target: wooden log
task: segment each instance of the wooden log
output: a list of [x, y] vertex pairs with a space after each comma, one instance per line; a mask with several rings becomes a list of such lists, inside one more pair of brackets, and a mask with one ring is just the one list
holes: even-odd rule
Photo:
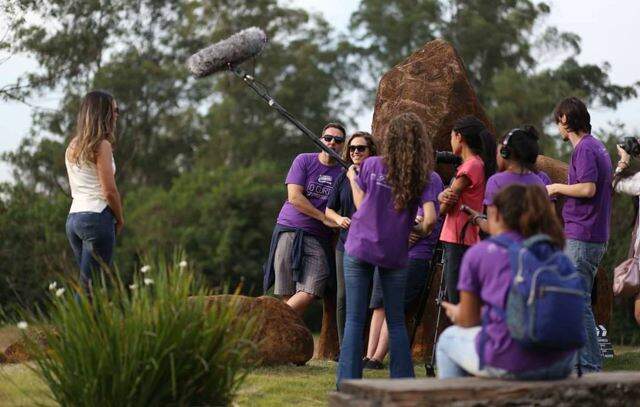
[[467, 378], [441, 380], [435, 379], [373, 380], [350, 380], [342, 383], [340, 392], [332, 392], [329, 397], [329, 405], [333, 407], [354, 406], [368, 407], [379, 406], [455, 406], [459, 407], [518, 406], [572, 406], [589, 407], [618, 406], [636, 406], [640, 397], [640, 372], [608, 372], [602, 373], [588, 374], [581, 378], [573, 378], [557, 381], [514, 381]]

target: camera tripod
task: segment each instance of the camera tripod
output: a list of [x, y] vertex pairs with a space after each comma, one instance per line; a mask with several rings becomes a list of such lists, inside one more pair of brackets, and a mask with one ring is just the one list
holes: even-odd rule
[[444, 281], [443, 258], [443, 248], [442, 243], [438, 241], [431, 260], [427, 278], [421, 294], [417, 310], [412, 321], [412, 328], [410, 340], [410, 348], [414, 343], [418, 328], [424, 316], [432, 285], [435, 278], [436, 272], [439, 265], [441, 272], [437, 296], [435, 301], [436, 305], [436, 318], [432, 350], [430, 359], [425, 362], [425, 368], [427, 377], [435, 377], [435, 360], [436, 346], [441, 319], [442, 311], [441, 303], [446, 297], [446, 293]]

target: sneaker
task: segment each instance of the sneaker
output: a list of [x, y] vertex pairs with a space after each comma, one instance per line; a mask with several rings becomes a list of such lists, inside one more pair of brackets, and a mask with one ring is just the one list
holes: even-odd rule
[[363, 357], [362, 361], [362, 365], [363, 367], [366, 366], [370, 359], [369, 358], [365, 356], [366, 357]]
[[382, 362], [374, 359], [370, 359], [365, 363], [364, 368], [364, 369], [375, 370], [380, 370], [384, 369], [384, 366]]

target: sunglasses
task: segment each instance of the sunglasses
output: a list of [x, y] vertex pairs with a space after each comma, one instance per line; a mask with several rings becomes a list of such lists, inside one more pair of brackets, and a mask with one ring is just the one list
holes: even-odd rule
[[321, 137], [324, 141], [329, 142], [333, 141], [338, 144], [344, 143], [345, 137], [337, 136], [325, 135]]
[[360, 153], [362, 153], [366, 151], [369, 147], [368, 146], [358, 145], [351, 145], [353, 146], [349, 146], [349, 152], [352, 153], [356, 151]]

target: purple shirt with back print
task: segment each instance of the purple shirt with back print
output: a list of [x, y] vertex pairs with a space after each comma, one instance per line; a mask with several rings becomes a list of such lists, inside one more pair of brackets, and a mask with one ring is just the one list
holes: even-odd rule
[[[481, 312], [483, 316], [489, 311], [489, 306], [505, 310], [510, 286], [513, 278], [507, 249], [488, 240], [484, 240], [471, 247], [465, 254], [462, 261], [458, 285], [458, 290], [469, 292], [477, 296], [480, 300], [482, 305]], [[547, 367], [563, 358], [567, 357], [574, 351], [565, 351], [533, 350], [525, 348], [512, 339], [505, 320], [494, 311], [490, 311], [487, 324], [482, 328], [485, 332], [487, 338], [484, 351], [484, 360], [486, 365], [516, 373]], [[507, 231], [506, 236], [517, 241], [523, 240], [519, 234]], [[476, 338], [476, 351], [480, 354], [478, 334]]]
[[493, 175], [487, 180], [483, 203], [486, 207], [492, 205], [494, 196], [504, 188], [513, 184], [534, 185], [538, 185], [546, 196], [548, 195], [546, 191], [545, 185], [539, 176], [530, 172], [521, 174], [505, 171]]
[[[439, 215], [437, 221], [437, 222], [431, 233], [427, 236], [417, 241], [414, 245], [410, 247], [408, 257], [411, 259], [430, 260], [432, 256], [439, 238], [442, 226], [443, 220]], [[439, 213], [440, 204], [437, 198], [438, 194], [444, 189], [442, 180], [434, 170], [431, 174], [430, 183], [430, 187], [434, 193], [432, 201], [434, 203], [436, 215], [440, 214]], [[424, 217], [424, 211], [422, 205], [418, 209], [417, 216]]]
[[349, 255], [371, 264], [391, 269], [398, 269], [406, 267], [408, 260], [408, 241], [410, 231], [414, 223], [416, 213], [419, 205], [437, 199], [438, 183], [428, 182], [418, 200], [409, 204], [401, 211], [397, 211], [394, 207], [392, 190], [386, 180], [387, 167], [382, 158], [375, 156], [366, 159], [361, 166], [357, 179], [358, 184], [365, 194], [364, 198], [360, 206], [353, 216], [344, 251]]
[[[287, 175], [285, 183], [299, 185], [304, 187], [304, 195], [310, 202], [313, 206], [322, 212], [324, 212], [328, 197], [332, 191], [334, 182], [343, 169], [339, 165], [327, 166], [320, 162], [318, 153], [305, 153], [299, 155], [295, 158]], [[281, 210], [277, 219], [277, 223], [284, 226], [299, 228], [313, 235], [323, 238], [328, 238], [333, 231], [318, 220], [302, 213], [291, 204], [290, 202], [286, 201]]]
[[579, 198], [567, 197], [562, 212], [566, 238], [595, 243], [603, 243], [608, 241], [612, 191], [612, 166], [610, 157], [603, 143], [591, 135], [584, 135], [575, 147], [570, 159], [568, 175], [568, 185], [583, 183], [594, 183], [596, 187], [596, 194], [590, 198]]

